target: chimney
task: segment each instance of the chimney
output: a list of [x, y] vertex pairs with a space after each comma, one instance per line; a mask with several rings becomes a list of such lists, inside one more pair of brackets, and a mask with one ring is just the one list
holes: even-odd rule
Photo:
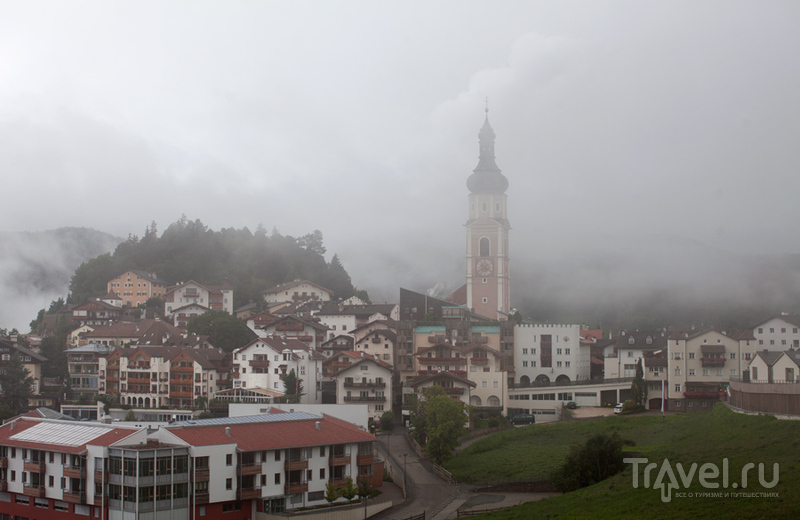
[[225, 430], [225, 435], [229, 437], [231, 436], [231, 429], [230, 427], [226, 427]]
[[315, 423], [315, 427], [317, 430], [321, 430], [321, 426], [320, 421], [316, 421]]

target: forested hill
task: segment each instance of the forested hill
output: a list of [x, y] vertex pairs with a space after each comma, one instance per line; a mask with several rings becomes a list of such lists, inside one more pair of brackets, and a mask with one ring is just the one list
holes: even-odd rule
[[261, 291], [284, 282], [300, 279], [306, 279], [332, 290], [338, 298], [347, 298], [355, 294], [365, 300], [367, 293], [353, 287], [350, 277], [335, 254], [329, 263], [324, 258], [325, 249], [321, 231], [316, 231], [299, 238], [281, 235], [275, 229], [269, 235], [261, 225], [254, 233], [245, 228], [239, 230], [232, 228], [215, 231], [208, 229], [200, 220], [188, 221], [185, 217], [170, 225], [159, 238], [155, 222], [148, 226], [142, 238], [131, 236], [117, 247], [113, 254], [102, 255], [85, 262], [75, 271], [70, 284], [70, 303], [81, 303], [90, 297], [98, 297], [107, 293], [107, 281], [129, 269], [149, 271], [172, 284], [192, 280], [203, 284], [218, 285], [226, 282], [234, 288], [234, 307], [257, 300]]

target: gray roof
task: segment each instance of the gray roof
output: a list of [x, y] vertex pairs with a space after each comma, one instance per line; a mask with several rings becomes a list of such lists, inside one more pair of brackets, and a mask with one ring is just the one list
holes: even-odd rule
[[273, 413], [256, 415], [232, 417], [205, 419], [198, 420], [180, 421], [169, 426], [199, 426], [260, 423], [302, 420], [317, 420], [322, 419], [322, 415], [317, 415], [305, 412], [288, 412], [286, 413]]

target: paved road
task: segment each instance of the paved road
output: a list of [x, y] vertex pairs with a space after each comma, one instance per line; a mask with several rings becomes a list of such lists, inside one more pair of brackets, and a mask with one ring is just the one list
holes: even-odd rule
[[386, 446], [393, 459], [400, 465], [405, 464], [409, 485], [413, 487], [413, 496], [409, 492], [409, 498], [401, 505], [372, 517], [383, 520], [401, 520], [425, 512], [428, 519], [433, 519], [447, 507], [454, 499], [458, 497], [460, 488], [456, 485], [447, 483], [432, 473], [432, 466], [430, 462], [419, 458], [409, 444], [405, 434], [405, 428], [395, 428], [393, 435], [381, 435], [377, 438]]

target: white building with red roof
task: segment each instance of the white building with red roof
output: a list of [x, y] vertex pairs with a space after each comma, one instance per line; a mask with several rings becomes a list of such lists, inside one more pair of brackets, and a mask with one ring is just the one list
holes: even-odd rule
[[[110, 520], [164, 518], [183, 520], [202, 517], [241, 520], [258, 517], [262, 513], [276, 513], [325, 503], [324, 494], [329, 480], [341, 485], [349, 477], [355, 482], [363, 478], [376, 487], [382, 485], [383, 463], [373, 452], [374, 437], [352, 424], [330, 416], [304, 413], [279, 413], [256, 416], [183, 422], [161, 428], [149, 434], [146, 428], [23, 416], [0, 426], [0, 512], [10, 518], [55, 518], [64, 519], [101, 518]], [[368, 513], [374, 514], [389, 504], [373, 505]]]
[[303, 388], [301, 402], [307, 404], [321, 403], [321, 394], [318, 390], [318, 383], [322, 370], [323, 355], [298, 339], [271, 336], [257, 339], [247, 345], [233, 351], [233, 357], [231, 375], [233, 382], [232, 389], [262, 389], [284, 394], [286, 389], [283, 380], [292, 370], [301, 383]]
[[380, 360], [362, 354], [353, 360], [351, 364], [334, 373], [332, 378], [336, 383], [337, 404], [368, 404], [368, 416], [378, 420], [384, 412], [392, 410], [393, 399], [392, 384], [394, 372], [390, 364]]

